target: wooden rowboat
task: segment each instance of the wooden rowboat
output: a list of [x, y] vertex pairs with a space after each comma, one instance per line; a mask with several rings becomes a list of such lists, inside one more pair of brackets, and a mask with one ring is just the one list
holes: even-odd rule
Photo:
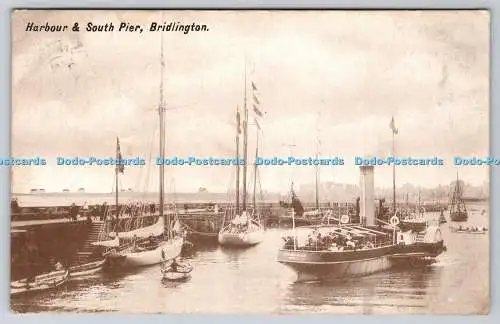
[[10, 283], [11, 291], [11, 295], [18, 295], [28, 293], [38, 292], [56, 288], [64, 284], [68, 281], [69, 277], [69, 270], [58, 270], [50, 273], [39, 275], [31, 280], [27, 278], [12, 282]]

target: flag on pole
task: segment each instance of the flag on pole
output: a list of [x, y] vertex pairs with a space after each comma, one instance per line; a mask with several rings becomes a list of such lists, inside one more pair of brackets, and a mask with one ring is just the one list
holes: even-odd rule
[[237, 129], [237, 133], [240, 134], [241, 134], [241, 129], [240, 114], [239, 109], [236, 114]]
[[261, 130], [260, 124], [259, 124], [257, 119], [255, 118], [254, 117], [254, 121], [258, 129]]
[[255, 95], [254, 93], [253, 97], [254, 101], [256, 104], [260, 104], [260, 103], [256, 96]]
[[257, 91], [257, 88], [253, 82], [251, 82], [252, 88], [254, 91]]
[[255, 114], [259, 116], [260, 117], [264, 116], [263, 115], [261, 111], [254, 105], [253, 106], [253, 107]]
[[392, 117], [390, 124], [390, 128], [392, 129], [393, 133], [393, 134], [397, 135], [398, 134], [398, 130], [395, 125], [394, 117]]
[[123, 162], [120, 160], [123, 160], [121, 152], [119, 139], [117, 136], [117, 153], [116, 151], [117, 161], [118, 159], [116, 167], [117, 173], [124, 173], [124, 165], [120, 162]]

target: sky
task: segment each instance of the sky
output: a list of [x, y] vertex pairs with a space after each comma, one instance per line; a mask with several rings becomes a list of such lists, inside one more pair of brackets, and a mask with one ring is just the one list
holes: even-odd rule
[[[449, 164], [441, 167], [397, 167], [397, 185], [407, 183], [427, 187], [450, 183], [458, 174], [467, 183], [481, 184], [490, 178], [486, 167], [453, 167], [450, 162], [453, 156], [489, 156], [489, 14], [484, 11], [362, 11], [252, 11], [248, 12], [140, 11], [16, 11], [12, 18], [12, 155], [16, 157], [45, 157], [49, 164], [43, 167], [14, 167], [13, 191], [26, 193], [31, 188], [44, 188], [48, 191], [75, 190], [83, 186], [89, 192], [111, 192], [114, 182], [114, 167], [61, 167], [55, 165], [55, 156], [114, 157], [118, 136], [124, 158], [157, 156], [161, 33], [146, 31], [151, 22], [173, 22], [207, 24], [208, 32], [164, 32], [164, 94], [168, 111], [166, 119], [167, 156], [230, 157], [235, 155], [235, 110], [244, 107], [245, 87], [250, 111], [249, 156], [255, 155], [256, 130], [253, 122], [251, 81], [256, 85], [260, 109], [266, 113], [260, 118], [259, 149], [263, 157], [315, 156], [318, 141], [320, 157], [344, 157], [345, 166], [323, 166], [320, 171], [320, 180], [355, 184], [359, 182], [359, 170], [353, 163], [353, 156], [390, 155], [393, 134], [389, 126], [392, 115], [399, 131], [395, 138], [396, 156], [443, 157]], [[230, 167], [193, 167], [166, 167], [168, 187], [187, 192], [203, 187], [218, 192], [232, 190], [236, 170]], [[259, 169], [260, 186], [268, 191], [287, 191], [291, 181], [299, 185], [314, 182], [314, 166], [264, 167]], [[26, 32], [26, 23], [79, 25], [113, 23], [117, 26], [121, 21], [143, 25], [144, 33], [118, 32]], [[119, 182], [121, 188], [154, 191], [158, 186], [158, 166], [128, 167]], [[375, 185], [382, 187], [392, 185], [392, 168], [377, 167]]]

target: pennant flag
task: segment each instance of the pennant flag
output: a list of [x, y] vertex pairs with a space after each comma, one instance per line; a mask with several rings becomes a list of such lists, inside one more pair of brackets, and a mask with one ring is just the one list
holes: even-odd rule
[[120, 146], [119, 138], [117, 136], [117, 149], [116, 153], [117, 159], [117, 165], [116, 167], [117, 173], [124, 173], [124, 165], [120, 163], [123, 158], [122, 157]]
[[395, 125], [394, 117], [393, 116], [390, 123], [390, 127], [395, 135], [398, 134], [398, 130]]
[[254, 112], [260, 117], [264, 116], [263, 115], [261, 111], [254, 105], [253, 106]]
[[237, 130], [238, 134], [241, 134], [241, 127], [240, 118], [240, 114], [239, 109], [236, 114]]
[[253, 82], [251, 82], [252, 88], [254, 91], [257, 91], [257, 88]]
[[254, 93], [253, 98], [255, 102], [255, 103], [260, 104], [260, 103], [256, 96], [255, 95]]
[[258, 122], [256, 118], [254, 118], [254, 121], [258, 129], [261, 130], [260, 124]]

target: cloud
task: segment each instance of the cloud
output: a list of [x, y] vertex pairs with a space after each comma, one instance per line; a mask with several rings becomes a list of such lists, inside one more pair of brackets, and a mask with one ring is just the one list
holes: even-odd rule
[[[389, 122], [394, 115], [400, 132], [397, 138], [397, 152], [408, 155], [486, 154], [489, 146], [489, 17], [483, 13], [462, 12], [218, 12], [170, 11], [163, 14], [165, 22], [204, 23], [211, 27], [208, 33], [164, 33], [165, 65], [164, 86], [167, 108], [167, 151], [172, 154], [234, 155], [235, 107], [244, 107], [245, 78], [258, 86], [262, 111], [268, 112], [263, 119], [262, 154], [289, 155], [289, 143], [295, 142], [294, 154], [313, 155], [318, 128], [322, 154], [351, 156], [390, 151], [391, 141]], [[124, 149], [133, 154], [148, 154], [158, 146], [152, 139], [158, 125], [157, 114], [160, 92], [160, 34], [151, 32], [135, 33], [25, 33], [26, 21], [71, 24], [78, 20], [83, 27], [89, 21], [99, 23], [127, 21], [145, 25], [162, 20], [159, 12], [79, 11], [18, 11], [13, 16], [13, 150], [16, 155], [37, 154], [46, 156], [95, 154], [105, 156], [114, 154], [116, 135], [122, 139]], [[230, 170], [216, 168], [207, 173], [206, 169], [172, 170], [172, 176], [193, 179], [185, 188], [218, 186], [230, 177]], [[262, 170], [262, 186], [272, 188], [289, 187], [281, 180], [290, 178], [290, 170]], [[352, 167], [352, 172], [325, 171], [325, 177], [350, 179], [357, 183], [357, 169]], [[97, 182], [106, 172], [93, 175], [91, 170], [78, 169], [76, 178]], [[294, 171], [302, 182], [310, 181], [310, 170]], [[254, 133], [251, 129], [250, 152], [254, 149]], [[437, 181], [445, 181], [449, 174], [444, 171]], [[247, 97], [252, 97], [248, 86]]]

